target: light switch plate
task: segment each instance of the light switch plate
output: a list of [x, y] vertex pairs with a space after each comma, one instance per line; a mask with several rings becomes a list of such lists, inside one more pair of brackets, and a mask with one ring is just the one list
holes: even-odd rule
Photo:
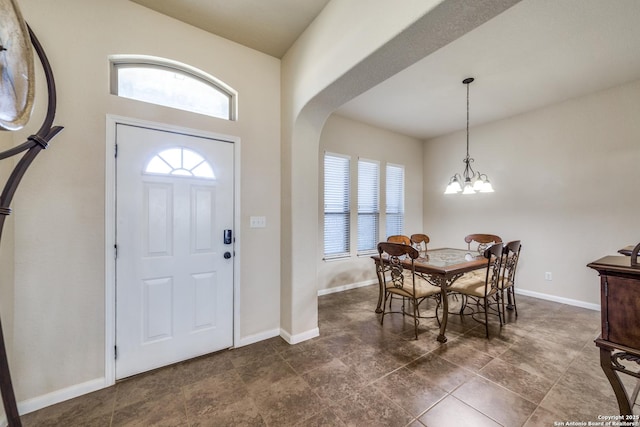
[[250, 228], [266, 228], [266, 217], [262, 216], [251, 216], [250, 219]]

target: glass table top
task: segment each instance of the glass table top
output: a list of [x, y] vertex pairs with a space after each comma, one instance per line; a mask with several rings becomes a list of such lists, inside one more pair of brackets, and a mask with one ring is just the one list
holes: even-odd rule
[[416, 262], [430, 265], [436, 267], [447, 267], [471, 261], [483, 259], [483, 256], [477, 252], [464, 249], [442, 248], [438, 249], [428, 250], [426, 254], [420, 251], [420, 257], [416, 261]]

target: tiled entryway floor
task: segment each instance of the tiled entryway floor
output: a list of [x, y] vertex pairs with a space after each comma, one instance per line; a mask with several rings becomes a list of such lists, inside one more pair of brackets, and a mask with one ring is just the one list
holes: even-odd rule
[[599, 312], [522, 296], [518, 297], [519, 318], [509, 315], [509, 322], [500, 329], [497, 318], [491, 318], [491, 339], [484, 339], [484, 326], [467, 317], [450, 316], [447, 344], [436, 342], [438, 328], [435, 319], [421, 320], [419, 339], [413, 341], [413, 326], [410, 318], [399, 315], [386, 316], [382, 327], [376, 313], [377, 289], [377, 285], [319, 297], [319, 337], [293, 346], [278, 337], [240, 348], [213, 354], [122, 381], [111, 387], [22, 416], [24, 426], [367, 426], [507, 426], [554, 426], [555, 422], [598, 421], [598, 415], [616, 415], [617, 405], [612, 390], [599, 365], [599, 352], [593, 341], [599, 333]]

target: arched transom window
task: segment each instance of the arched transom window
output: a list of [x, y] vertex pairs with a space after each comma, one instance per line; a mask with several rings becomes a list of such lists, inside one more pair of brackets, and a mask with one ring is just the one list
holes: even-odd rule
[[202, 71], [188, 65], [162, 58], [146, 56], [120, 55], [110, 56], [111, 72], [111, 93], [118, 96], [197, 113], [228, 120], [236, 120], [237, 112], [237, 92], [216, 78]]
[[162, 175], [169, 175], [211, 179], [215, 179], [215, 175], [211, 166], [201, 155], [187, 148], [181, 147], [177, 147], [164, 150], [156, 154], [147, 164], [144, 170], [145, 174]]

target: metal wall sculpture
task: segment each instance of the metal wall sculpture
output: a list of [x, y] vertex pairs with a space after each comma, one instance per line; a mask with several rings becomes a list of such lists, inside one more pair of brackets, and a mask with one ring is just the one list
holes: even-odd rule
[[[43, 123], [37, 133], [28, 137], [25, 142], [10, 149], [0, 153], [0, 160], [24, 153], [15, 166], [6, 183], [0, 196], [0, 241], [6, 217], [11, 213], [10, 204], [21, 180], [27, 170], [40, 151], [47, 148], [49, 141], [61, 131], [63, 127], [53, 125], [56, 107], [56, 92], [54, 79], [50, 65], [43, 49], [32, 30], [28, 28], [30, 39], [42, 65], [46, 79], [48, 94], [48, 103], [46, 115]], [[12, 427], [17, 427], [21, 425], [11, 378], [2, 326], [0, 320], [0, 389], [8, 425]]]

